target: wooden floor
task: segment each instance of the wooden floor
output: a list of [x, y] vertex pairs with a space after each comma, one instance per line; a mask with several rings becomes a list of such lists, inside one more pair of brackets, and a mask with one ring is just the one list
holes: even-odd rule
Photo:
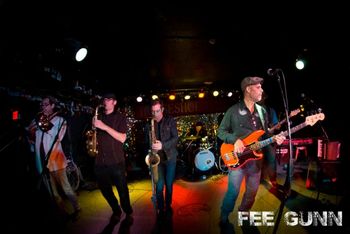
[[[344, 222], [342, 227], [335, 226], [331, 227], [318, 226], [304, 227], [300, 225], [292, 226], [287, 226], [283, 216], [287, 211], [332, 211], [337, 212], [341, 210], [346, 218], [348, 212], [344, 206], [344, 192], [336, 182], [321, 189], [306, 189], [307, 172], [302, 168], [296, 168], [292, 182], [292, 191], [288, 199], [284, 200], [281, 192], [272, 189], [268, 183], [261, 183], [252, 211], [262, 211], [273, 212], [273, 226], [250, 227], [246, 221], [243, 229], [238, 223], [238, 213], [236, 207], [229, 217], [230, 224], [223, 226], [219, 225], [220, 208], [227, 185], [227, 175], [214, 167], [203, 179], [201, 175], [195, 180], [189, 179], [188, 175], [178, 176], [174, 186], [173, 208], [174, 213], [172, 218], [157, 221], [151, 199], [152, 192], [150, 180], [147, 175], [140, 178], [129, 178], [129, 187], [131, 200], [134, 211], [133, 216], [133, 222], [124, 219], [124, 213], [120, 222], [115, 224], [108, 223], [112, 212], [98, 189], [92, 190], [79, 189], [78, 193], [82, 209], [80, 216], [76, 221], [66, 220], [53, 212], [50, 203], [37, 197], [33, 198], [23, 199], [25, 210], [18, 213], [18, 211], [8, 214], [10, 218], [5, 233], [22, 233], [26, 231], [34, 233], [57, 233], [86, 234], [109, 233], [189, 233], [193, 234], [202, 233], [318, 233], [350, 233]], [[282, 167], [278, 167], [278, 181], [280, 185], [284, 183], [286, 172]], [[242, 188], [237, 203], [241, 201], [243, 188]], [[282, 215], [278, 217], [280, 210]]]

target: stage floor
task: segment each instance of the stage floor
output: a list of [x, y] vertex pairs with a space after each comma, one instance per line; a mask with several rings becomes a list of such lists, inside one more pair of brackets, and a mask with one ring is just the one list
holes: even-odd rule
[[[192, 233], [275, 233], [291, 233], [336, 233], [340, 231], [344, 233], [350, 233], [344, 227], [324, 227], [318, 224], [318, 226], [304, 227], [300, 225], [292, 226], [287, 226], [283, 216], [288, 211], [332, 211], [337, 215], [337, 211], [342, 211], [345, 220], [347, 214], [344, 190], [338, 183], [326, 184], [321, 188], [306, 188], [307, 170], [310, 166], [295, 166], [291, 193], [283, 205], [282, 191], [286, 173], [282, 164], [278, 166], [278, 189], [274, 189], [267, 183], [261, 183], [252, 211], [263, 212], [272, 212], [272, 218], [273, 226], [246, 227], [242, 228], [238, 223], [238, 212], [236, 207], [229, 217], [230, 224], [220, 227], [219, 222], [220, 208], [227, 185], [227, 175], [218, 170], [196, 180], [189, 180], [187, 176], [182, 175], [178, 177], [174, 185], [173, 208], [174, 212], [171, 218], [157, 221], [154, 208], [151, 201], [152, 192], [151, 187], [151, 182], [147, 175], [140, 178], [135, 177], [129, 179], [129, 187], [131, 200], [133, 208], [133, 222], [126, 221], [124, 213], [120, 222], [115, 224], [108, 223], [112, 212], [98, 189], [79, 189], [78, 193], [82, 211], [78, 219], [74, 221], [70, 220], [65, 220], [53, 212], [52, 208], [48, 202], [37, 197], [23, 197], [23, 209], [8, 214], [9, 219], [6, 233], [19, 233], [25, 231], [30, 231], [34, 233], [70, 233], [74, 234], [121, 233]], [[237, 204], [242, 198], [242, 190], [237, 201]], [[281, 208], [282, 217], [278, 217]], [[347, 223], [343, 220], [343, 226]]]

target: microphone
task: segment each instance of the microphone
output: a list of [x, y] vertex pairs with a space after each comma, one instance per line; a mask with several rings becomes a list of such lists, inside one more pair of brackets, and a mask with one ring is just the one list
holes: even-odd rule
[[267, 71], [267, 75], [272, 76], [278, 75], [277, 74], [278, 72], [282, 70], [278, 68], [272, 69], [274, 68], [269, 68]]

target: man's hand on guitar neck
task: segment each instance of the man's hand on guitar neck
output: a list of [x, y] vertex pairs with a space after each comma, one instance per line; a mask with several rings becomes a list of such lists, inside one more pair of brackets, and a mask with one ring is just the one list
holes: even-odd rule
[[280, 134], [281, 135], [276, 135], [275, 138], [277, 144], [280, 145], [283, 143], [286, 138], [286, 137]]

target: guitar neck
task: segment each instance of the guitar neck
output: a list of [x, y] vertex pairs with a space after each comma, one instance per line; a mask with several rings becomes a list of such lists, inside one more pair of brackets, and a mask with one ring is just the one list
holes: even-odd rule
[[286, 122], [286, 118], [282, 120], [275, 125], [273, 126], [268, 130], [270, 134], [271, 133], [274, 132], [278, 127], [279, 129], [279, 125], [280, 126]]
[[[269, 133], [272, 133], [283, 124], [287, 121], [287, 118], [285, 118], [279, 122], [276, 125], [272, 126], [269, 130], [268, 128]], [[288, 115], [288, 118], [290, 118], [298, 114], [301, 111], [298, 109], [294, 110]]]
[[[272, 137], [266, 139], [262, 141], [256, 142], [256, 143], [249, 146], [249, 148], [251, 151], [255, 151], [260, 149], [272, 143], [276, 142], [276, 136], [272, 136]], [[308, 125], [304, 122], [292, 128], [291, 129], [291, 134], [294, 133], [307, 126]], [[288, 135], [288, 131], [284, 131], [279, 134], [286, 137]]]

